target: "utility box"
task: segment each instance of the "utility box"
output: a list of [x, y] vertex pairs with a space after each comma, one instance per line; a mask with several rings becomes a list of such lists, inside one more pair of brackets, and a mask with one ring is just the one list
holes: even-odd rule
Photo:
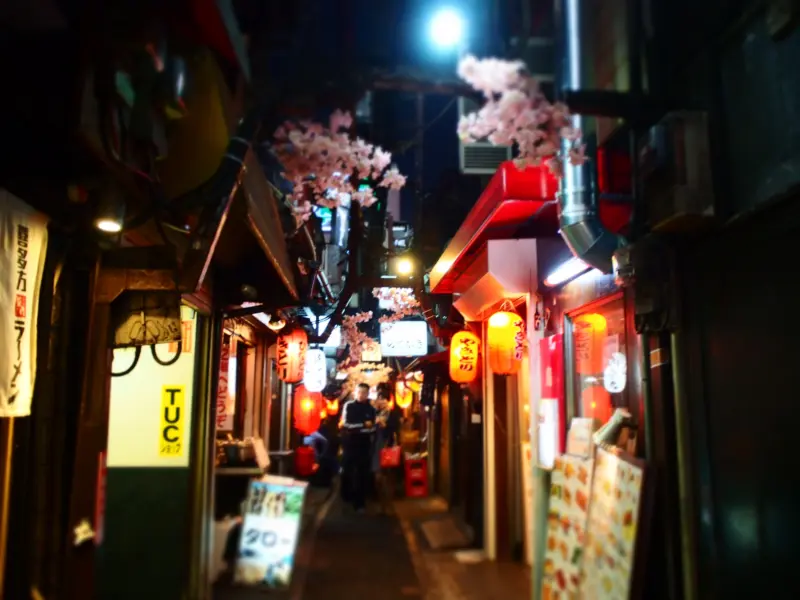
[[[511, 146], [494, 145], [487, 141], [479, 141], [471, 143], [459, 142], [459, 166], [462, 173], [468, 175], [493, 175], [502, 163], [512, 158], [512, 150]], [[459, 118], [480, 109], [479, 105], [475, 102], [463, 97], [458, 99]]]
[[715, 214], [707, 114], [700, 112], [676, 112], [669, 114], [660, 122], [649, 130], [641, 141], [638, 159], [642, 184], [642, 204], [645, 208], [647, 221], [652, 230], [673, 233], [685, 233], [705, 228], [713, 221]]

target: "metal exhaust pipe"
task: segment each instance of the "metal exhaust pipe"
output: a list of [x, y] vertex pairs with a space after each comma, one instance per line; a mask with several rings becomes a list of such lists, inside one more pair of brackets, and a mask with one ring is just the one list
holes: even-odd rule
[[[623, 238], [607, 230], [600, 220], [597, 203], [597, 197], [591, 163], [574, 166], [565, 158], [559, 193], [559, 216], [560, 234], [574, 255], [593, 267], [605, 273], [611, 272], [613, 253], [625, 243]], [[561, 0], [563, 63], [561, 71], [561, 89], [579, 90], [581, 86], [581, 21], [580, 0]], [[572, 115], [574, 128], [582, 129], [582, 116]], [[572, 142], [562, 140], [562, 151], [566, 158]]]

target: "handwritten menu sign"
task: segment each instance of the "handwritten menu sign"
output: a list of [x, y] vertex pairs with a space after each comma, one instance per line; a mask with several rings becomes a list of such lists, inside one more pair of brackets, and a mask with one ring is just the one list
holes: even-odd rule
[[574, 456], [562, 455], [555, 459], [552, 473], [550, 501], [542, 592], [542, 600], [571, 600], [579, 598], [580, 574], [587, 521], [592, 477], [592, 460]]
[[260, 480], [251, 480], [245, 504], [245, 511], [234, 574], [234, 582], [239, 584], [264, 586], [274, 588], [286, 588], [291, 582], [307, 484], [292, 479], [272, 476], [266, 476]]
[[630, 598], [634, 568], [635, 550], [640, 513], [644, 474], [644, 464], [614, 451], [597, 448], [594, 475], [591, 491], [591, 504], [587, 529], [581, 578], [581, 598], [588, 600], [624, 600]]

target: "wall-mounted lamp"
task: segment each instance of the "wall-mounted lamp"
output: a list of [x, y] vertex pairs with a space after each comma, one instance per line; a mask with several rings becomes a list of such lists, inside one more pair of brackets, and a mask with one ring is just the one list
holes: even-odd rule
[[95, 215], [94, 224], [97, 229], [105, 233], [114, 234], [122, 232], [125, 214], [125, 204], [124, 200], [117, 191], [109, 187], [104, 187], [97, 191], [98, 198]]
[[562, 264], [549, 274], [544, 281], [545, 286], [550, 287], [554, 287], [567, 282], [583, 274], [591, 269], [589, 265], [580, 259], [573, 257]]
[[266, 324], [269, 329], [274, 332], [280, 331], [287, 325], [285, 320], [275, 316], [270, 316], [269, 320]]

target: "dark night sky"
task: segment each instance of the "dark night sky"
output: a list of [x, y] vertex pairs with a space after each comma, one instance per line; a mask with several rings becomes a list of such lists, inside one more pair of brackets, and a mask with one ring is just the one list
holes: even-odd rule
[[[433, 47], [428, 36], [428, 21], [438, 8], [450, 6], [461, 8], [467, 3], [444, 0], [383, 0], [379, 3], [368, 0], [353, 0], [356, 15], [355, 50], [359, 58], [388, 68], [404, 66], [430, 74], [431, 78], [454, 78], [457, 58], [456, 50], [440, 51]], [[426, 127], [423, 150], [423, 192], [432, 193], [439, 185], [443, 172], [458, 169], [458, 142], [456, 134], [457, 106], [452, 97], [437, 95], [427, 95], [425, 101], [424, 122]], [[380, 131], [378, 142], [390, 149], [394, 149], [416, 136], [416, 104], [413, 95], [397, 93], [386, 99], [388, 105], [375, 117], [383, 121], [375, 125]], [[409, 182], [402, 194], [403, 216], [414, 223], [415, 190], [413, 185], [416, 180], [415, 163], [415, 149], [413, 145], [404, 151], [393, 153], [396, 163]], [[430, 123], [449, 106], [435, 123]], [[464, 199], [470, 205], [475, 199]]]

